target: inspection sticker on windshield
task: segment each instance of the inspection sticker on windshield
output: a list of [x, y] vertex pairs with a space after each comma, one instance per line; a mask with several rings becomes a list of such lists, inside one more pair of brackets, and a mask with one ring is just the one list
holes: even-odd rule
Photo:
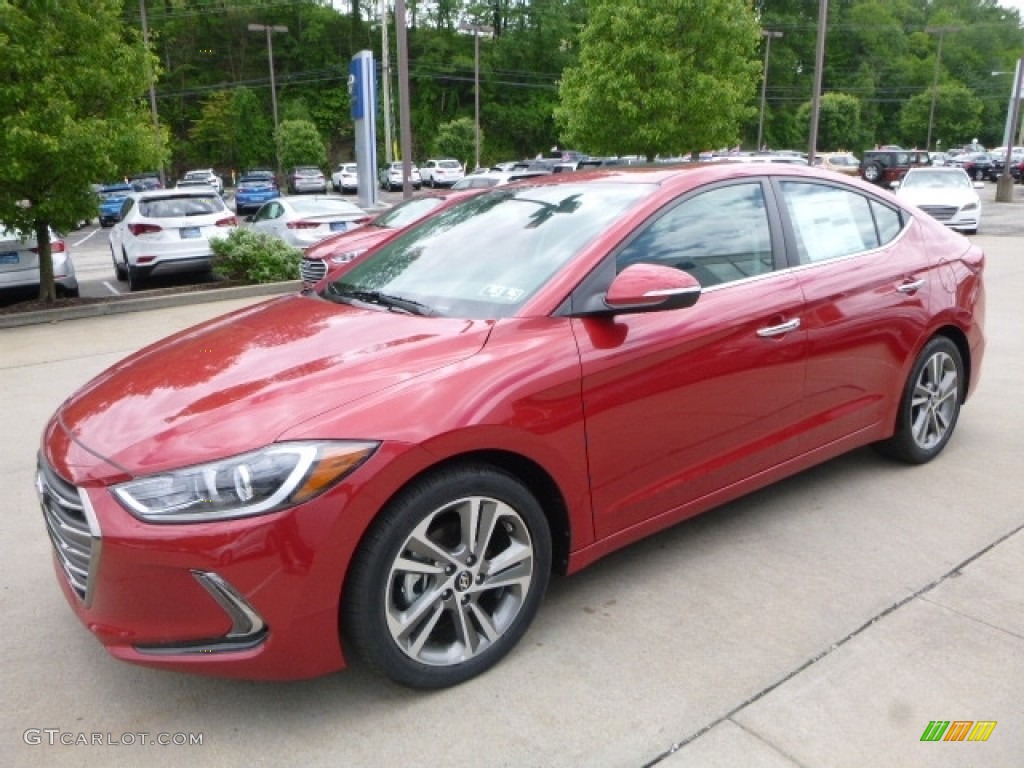
[[487, 284], [481, 288], [479, 293], [481, 296], [491, 300], [506, 303], [513, 303], [520, 300], [525, 293], [522, 289], [510, 286], [505, 286], [494, 284]]

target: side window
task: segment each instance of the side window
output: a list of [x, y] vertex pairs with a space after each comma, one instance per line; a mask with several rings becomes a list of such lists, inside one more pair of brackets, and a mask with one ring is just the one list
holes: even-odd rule
[[773, 271], [773, 262], [769, 222], [761, 183], [755, 181], [717, 188], [690, 197], [666, 212], [642, 231], [616, 257], [616, 271], [620, 272], [632, 263], [647, 263], [666, 265], [690, 272], [705, 288]]
[[868, 198], [860, 193], [824, 184], [783, 181], [781, 185], [784, 200], [793, 226], [800, 264], [814, 263], [874, 249], [881, 244]]
[[885, 245], [894, 240], [903, 229], [904, 219], [899, 211], [872, 199], [870, 204], [875, 221], [881, 245]]

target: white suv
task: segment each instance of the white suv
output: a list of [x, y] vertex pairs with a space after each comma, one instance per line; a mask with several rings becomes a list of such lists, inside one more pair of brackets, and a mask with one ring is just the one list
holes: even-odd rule
[[358, 187], [357, 166], [355, 163], [345, 163], [337, 165], [331, 176], [331, 183], [334, 190], [340, 193], [356, 192]]
[[421, 168], [421, 174], [424, 184], [431, 187], [446, 186], [451, 186], [464, 177], [464, 169], [457, 159], [429, 159]]
[[114, 268], [118, 279], [127, 281], [130, 292], [138, 289], [145, 278], [153, 274], [165, 274], [185, 272], [209, 272], [212, 264], [211, 240], [225, 237], [238, 226], [236, 217], [220, 196], [206, 186], [132, 193], [125, 199], [109, 237]]
[[188, 171], [176, 186], [182, 187], [206, 185], [211, 187], [217, 191], [217, 193], [223, 195], [224, 189], [223, 179], [211, 169], [202, 169], [196, 170]]

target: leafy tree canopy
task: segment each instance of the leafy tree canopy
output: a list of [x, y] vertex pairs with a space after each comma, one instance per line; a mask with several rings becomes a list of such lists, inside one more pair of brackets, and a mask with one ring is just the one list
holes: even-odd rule
[[126, 29], [120, 19], [121, 0], [5, 0], [0, 3], [0, 159], [0, 220], [24, 232], [35, 232], [40, 241], [41, 299], [55, 298], [48, 235], [49, 227], [65, 231], [96, 215], [96, 199], [90, 185], [161, 166], [165, 150], [165, 135], [155, 130], [145, 97], [155, 65], [136, 32]]
[[649, 156], [735, 144], [739, 140], [742, 121], [752, 114], [752, 100], [761, 70], [757, 55], [760, 27], [751, 7], [745, 0], [593, 0], [588, 24], [582, 32], [578, 65], [566, 69], [560, 87], [561, 104], [556, 110], [564, 143], [598, 154], [641, 154]]
[[280, 154], [281, 163], [284, 169], [303, 165], [316, 166], [322, 168], [327, 166], [327, 156], [326, 147], [314, 123], [307, 120], [286, 120], [281, 122], [277, 134], [277, 138]]

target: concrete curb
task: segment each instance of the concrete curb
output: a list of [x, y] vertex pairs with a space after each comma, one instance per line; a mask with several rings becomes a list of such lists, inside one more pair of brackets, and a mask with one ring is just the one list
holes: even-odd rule
[[111, 315], [155, 309], [259, 296], [271, 296], [301, 290], [301, 280], [274, 283], [239, 286], [218, 289], [198, 290], [150, 296], [135, 296], [70, 307], [0, 315], [0, 329], [59, 322], [76, 319]]

